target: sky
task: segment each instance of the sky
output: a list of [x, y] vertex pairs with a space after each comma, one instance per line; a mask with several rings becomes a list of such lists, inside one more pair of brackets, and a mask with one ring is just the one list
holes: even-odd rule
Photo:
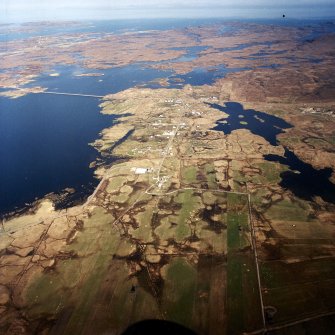
[[246, 18], [274, 18], [282, 16], [285, 13], [287, 17], [298, 18], [306, 18], [335, 17], [335, 0], [225, 0], [92, 0], [55, 0], [51, 1], [47, 0], [0, 0], [0, 23], [23, 21], [56, 20], [99, 19], [148, 18], [178, 18], [209, 17]]

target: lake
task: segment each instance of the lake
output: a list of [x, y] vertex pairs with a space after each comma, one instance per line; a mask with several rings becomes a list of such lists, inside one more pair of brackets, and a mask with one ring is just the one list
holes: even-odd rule
[[[264, 159], [268, 161], [275, 162], [288, 166], [289, 170], [281, 173], [281, 180], [280, 184], [284, 189], [288, 189], [299, 198], [311, 201], [314, 197], [319, 196], [325, 201], [335, 203], [335, 185], [329, 179], [334, 171], [330, 168], [318, 170], [313, 168], [312, 165], [306, 163], [301, 160], [291, 151], [284, 146], [285, 152], [284, 156], [272, 155], [265, 155]], [[218, 120], [217, 125], [212, 130], [221, 131], [229, 135], [233, 130], [243, 129], [247, 129], [254, 134], [262, 137], [274, 146], [279, 145], [277, 138], [279, 134], [284, 132], [284, 130], [293, 127], [281, 118], [251, 109], [244, 110], [242, 103], [234, 102], [228, 102], [223, 106], [216, 104], [209, 104], [210, 106], [228, 114], [228, 118]]]

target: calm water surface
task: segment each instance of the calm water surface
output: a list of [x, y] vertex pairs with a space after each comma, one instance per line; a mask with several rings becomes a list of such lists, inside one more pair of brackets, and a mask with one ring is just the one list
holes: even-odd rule
[[228, 102], [223, 106], [216, 104], [209, 104], [210, 107], [217, 109], [229, 115], [228, 117], [217, 121], [217, 126], [212, 129], [215, 130], [222, 131], [226, 134], [230, 134], [233, 130], [242, 129], [248, 129], [254, 134], [262, 137], [267, 140], [270, 144], [275, 146], [278, 145], [277, 139], [277, 135], [284, 132], [285, 129], [292, 128], [292, 125], [291, 125], [282, 119], [272, 115], [263, 112], [257, 111], [251, 109], [245, 110], [242, 104], [235, 102]]
[[57, 96], [38, 94], [32, 94], [16, 99], [0, 98], [0, 200], [0, 212], [10, 211], [50, 192], [58, 192], [67, 187], [73, 187], [79, 191], [88, 185], [94, 186], [98, 181], [94, 179], [92, 169], [89, 169], [89, 164], [97, 158], [97, 151], [87, 144], [96, 139], [100, 131], [116, 122], [116, 117], [99, 114], [99, 99], [91, 98], [67, 96]]

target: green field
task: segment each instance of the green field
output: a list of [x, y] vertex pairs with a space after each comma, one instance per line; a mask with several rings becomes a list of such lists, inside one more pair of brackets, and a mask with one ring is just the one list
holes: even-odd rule
[[278, 310], [271, 323], [293, 321], [293, 320], [324, 313], [330, 310], [335, 310], [335, 264], [332, 258], [326, 258], [289, 264], [278, 261], [266, 262], [261, 265], [261, 275], [264, 292], [264, 304], [273, 306]]
[[[186, 189], [164, 196], [143, 198], [141, 205], [129, 210], [114, 226], [115, 216], [98, 206], [84, 220], [83, 229], [78, 232], [73, 243], [65, 247], [70, 256], [65, 259], [58, 259], [54, 270], [41, 275], [27, 291], [27, 300], [36, 302], [30, 310], [30, 317], [38, 318], [47, 315], [53, 320], [53, 334], [90, 334], [94, 332], [120, 334], [130, 325], [143, 319], [165, 319], [181, 324], [198, 333], [215, 335], [236, 334], [261, 328], [261, 319], [257, 279], [253, 252], [251, 246], [247, 196], [219, 192]], [[124, 185], [125, 181], [117, 180], [108, 188], [108, 192]]]
[[228, 234], [227, 275], [227, 311], [228, 315], [227, 334], [241, 334], [244, 332], [250, 332], [263, 328], [262, 320], [262, 316], [259, 291], [258, 287], [256, 267], [254, 256], [252, 248], [248, 211], [248, 199], [246, 195], [228, 194], [227, 199]]
[[[268, 319], [269, 325], [279, 325], [311, 317], [320, 316], [331, 311], [335, 311], [335, 264], [333, 256], [334, 247], [331, 227], [317, 220], [315, 216], [310, 215], [312, 210], [309, 204], [301, 200], [284, 199], [274, 204], [265, 212], [265, 216], [271, 223], [272, 231], [268, 235], [271, 242], [271, 249], [267, 249], [268, 253], [264, 255], [260, 263], [261, 282], [262, 284], [264, 304], [276, 308], [276, 313]], [[296, 330], [298, 334], [304, 334], [301, 329], [292, 327], [292, 331]], [[310, 327], [306, 324], [306, 329]]]

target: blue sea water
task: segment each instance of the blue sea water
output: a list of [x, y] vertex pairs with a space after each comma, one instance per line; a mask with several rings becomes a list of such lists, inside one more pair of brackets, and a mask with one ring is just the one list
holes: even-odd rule
[[[114, 93], [136, 86], [145, 84], [156, 79], [172, 75], [172, 71], [164, 71], [144, 66], [141, 64], [133, 64], [126, 66], [113, 68], [102, 70], [88, 70], [78, 66], [57, 66], [50, 72], [44, 73], [34, 82], [27, 85], [27, 87], [39, 85], [46, 88], [50, 91], [85, 94], [89, 94], [103, 96], [107, 94]], [[88, 74], [90, 73], [100, 73], [102, 76], [80, 76], [83, 74]], [[60, 76], [50, 76], [51, 72], [57, 72]]]
[[72, 187], [79, 192], [89, 185], [93, 186], [98, 183], [93, 177], [93, 172], [88, 165], [97, 158], [97, 151], [87, 144], [95, 140], [102, 129], [110, 126], [117, 121], [116, 117], [99, 114], [99, 99], [93, 98], [36, 94], [31, 94], [17, 99], [0, 98], [0, 105], [0, 200], [0, 212], [8, 212], [50, 192], [59, 192], [65, 188]]

